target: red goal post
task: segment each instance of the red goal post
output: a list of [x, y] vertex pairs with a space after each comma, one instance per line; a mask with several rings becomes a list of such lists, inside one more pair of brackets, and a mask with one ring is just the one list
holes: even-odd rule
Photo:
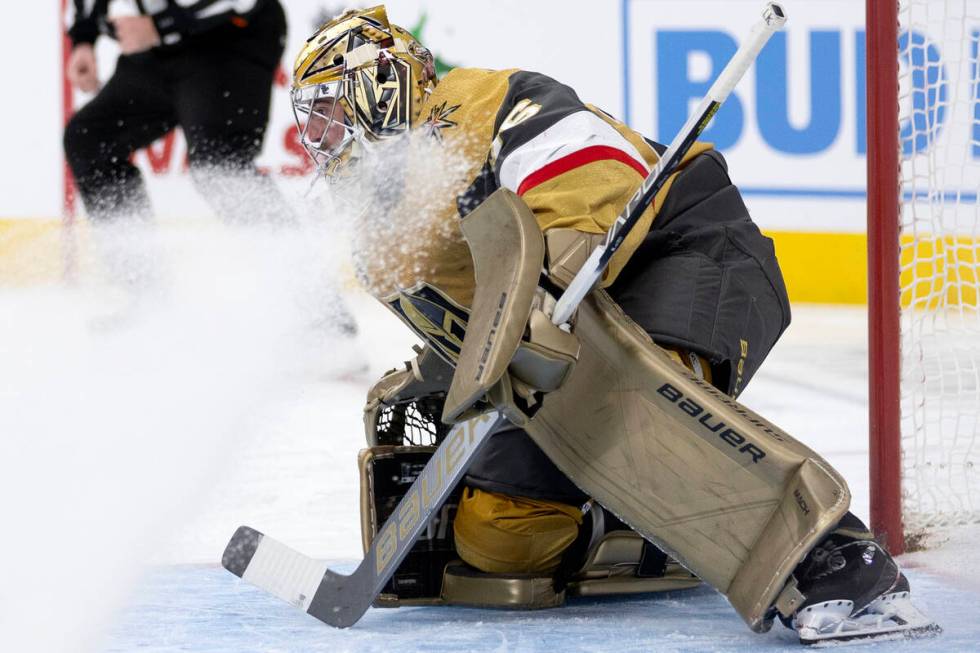
[[899, 258], [900, 164], [898, 78], [898, 0], [866, 0], [867, 132], [867, 185], [869, 380], [869, 463], [871, 527], [889, 551], [897, 555], [904, 550], [901, 509], [900, 418], [900, 319]]
[[871, 526], [893, 554], [931, 543], [940, 531], [980, 522], [980, 0], [866, 0], [867, 153], [869, 301], [870, 496]]

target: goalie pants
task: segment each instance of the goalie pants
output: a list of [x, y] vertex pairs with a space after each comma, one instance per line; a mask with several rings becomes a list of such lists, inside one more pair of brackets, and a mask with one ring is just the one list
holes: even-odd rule
[[260, 152], [268, 120], [273, 79], [284, 47], [286, 26], [284, 13], [278, 2], [271, 2], [251, 18], [247, 27], [221, 26], [200, 35], [187, 37], [182, 44], [118, 57], [115, 72], [100, 92], [71, 118], [64, 131], [64, 151], [89, 217], [99, 221], [122, 217], [149, 217], [150, 203], [140, 171], [131, 162], [132, 154], [180, 126], [188, 144], [187, 159], [195, 185], [220, 217], [228, 221], [283, 220], [291, 214], [272, 182], [257, 170], [253, 161]]

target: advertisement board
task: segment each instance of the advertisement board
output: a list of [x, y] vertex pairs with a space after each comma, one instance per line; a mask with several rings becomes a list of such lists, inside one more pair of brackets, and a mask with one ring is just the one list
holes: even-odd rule
[[[775, 237], [789, 257], [803, 261], [806, 249], [834, 247], [850, 270], [862, 264], [865, 223], [866, 94], [864, 3], [860, 0], [786, 1], [787, 27], [772, 39], [703, 137], [721, 150], [756, 222]], [[390, 19], [412, 31], [435, 52], [441, 67], [521, 68], [546, 73], [573, 87], [584, 101], [593, 103], [657, 141], [668, 143], [761, 12], [761, 0], [712, 0], [496, 1], [392, 0], [387, 4]], [[927, 174], [938, 158], [955, 164], [960, 176], [943, 181], [951, 198], [977, 198], [980, 131], [972, 119], [980, 113], [977, 67], [980, 24], [934, 25], [927, 16], [901, 35], [906, 52], [901, 65], [917, 68], [910, 88], [902, 89], [902, 135], [908, 167]], [[63, 79], [60, 61], [45, 51], [31, 67], [14, 70], [14, 84], [30, 85], [24, 101], [5, 108], [9, 124], [44, 125], [43, 129], [19, 131], [1, 154], [5, 176], [0, 219], [57, 219], [63, 211], [61, 141]], [[272, 115], [259, 163], [292, 198], [306, 189], [310, 163], [297, 140], [288, 94], [292, 59], [319, 24], [348, 7], [332, 0], [284, 0], [290, 33], [271, 99]], [[196, 219], [212, 212], [194, 190], [186, 170], [186, 143], [177, 131], [132, 157], [146, 177], [156, 213], [162, 219]], [[25, 33], [11, 34], [3, 46], [8, 62], [36, 49], [33, 43], [58, 41], [60, 0], [51, 0], [44, 9], [33, 5]], [[115, 42], [103, 37], [97, 46], [101, 79], [110, 77], [118, 52]], [[75, 91], [68, 96], [70, 106], [82, 106], [90, 97]], [[955, 98], [972, 98], [973, 112], [952, 107]]]

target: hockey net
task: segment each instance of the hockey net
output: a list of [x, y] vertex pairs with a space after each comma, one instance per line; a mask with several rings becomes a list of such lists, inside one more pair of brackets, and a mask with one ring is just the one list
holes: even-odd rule
[[[869, 318], [871, 355], [872, 523], [895, 553], [927, 544], [927, 535], [947, 527], [980, 522], [980, 200], [980, 0], [868, 0], [869, 192]], [[894, 65], [895, 43], [899, 44], [897, 71]]]

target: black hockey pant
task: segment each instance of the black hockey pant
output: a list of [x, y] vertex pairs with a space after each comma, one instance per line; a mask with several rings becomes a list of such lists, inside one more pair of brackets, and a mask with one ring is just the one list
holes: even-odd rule
[[188, 160], [195, 185], [222, 219], [238, 222], [260, 222], [289, 220], [289, 210], [271, 180], [258, 172], [253, 161], [260, 151], [268, 120], [275, 63], [248, 60], [232, 50], [189, 48], [175, 52], [153, 51], [119, 57], [115, 73], [96, 97], [73, 116], [63, 133], [66, 156], [89, 216], [97, 221], [124, 216], [148, 216], [150, 204], [140, 171], [130, 162], [130, 155], [179, 126], [188, 144]]

